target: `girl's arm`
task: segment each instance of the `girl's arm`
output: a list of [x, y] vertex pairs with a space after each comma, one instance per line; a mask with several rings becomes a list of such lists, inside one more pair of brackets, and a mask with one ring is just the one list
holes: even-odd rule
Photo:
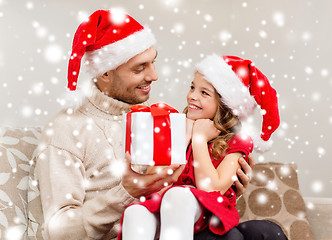
[[186, 146], [187, 148], [192, 138], [193, 126], [195, 121], [188, 118], [186, 118]]
[[194, 165], [194, 171], [196, 186], [199, 189], [207, 191], [220, 191], [222, 194], [226, 192], [235, 180], [236, 178], [236, 172], [240, 167], [238, 160], [242, 155], [241, 153], [232, 153], [227, 155], [223, 160], [219, 166], [215, 169], [210, 158], [210, 155], [208, 147], [208, 141], [218, 136], [219, 132], [214, 126], [212, 121], [207, 119], [200, 119], [195, 122], [194, 126], [192, 144], [193, 149]]
[[219, 191], [223, 194], [228, 190], [236, 179], [236, 172], [240, 167], [238, 160], [243, 154], [237, 152], [226, 155], [223, 160], [217, 168], [214, 167], [211, 161], [208, 149], [207, 144], [201, 144], [195, 145], [193, 144], [194, 169], [195, 180], [197, 188], [203, 190], [210, 192], [211, 191]]

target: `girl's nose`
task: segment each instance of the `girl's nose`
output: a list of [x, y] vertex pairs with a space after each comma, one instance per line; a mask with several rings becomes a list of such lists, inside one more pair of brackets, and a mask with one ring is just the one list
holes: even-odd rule
[[195, 91], [190, 92], [192, 91], [189, 92], [187, 97], [189, 98], [187, 99], [193, 100], [197, 100], [197, 93], [196, 95]]

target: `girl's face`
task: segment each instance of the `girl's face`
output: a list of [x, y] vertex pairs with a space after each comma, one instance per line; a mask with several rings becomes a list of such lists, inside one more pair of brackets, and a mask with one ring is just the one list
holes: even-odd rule
[[188, 106], [187, 118], [194, 120], [201, 119], [213, 119], [217, 111], [218, 105], [218, 97], [216, 92], [213, 86], [208, 81], [204, 79], [202, 74], [196, 71], [194, 79], [191, 85], [191, 89], [189, 91], [187, 95], [187, 108]]

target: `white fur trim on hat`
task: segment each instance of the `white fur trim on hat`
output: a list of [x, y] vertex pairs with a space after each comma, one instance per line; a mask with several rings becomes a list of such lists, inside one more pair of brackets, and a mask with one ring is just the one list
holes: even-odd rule
[[196, 65], [197, 71], [204, 75], [205, 79], [210, 82], [221, 96], [222, 102], [226, 104], [233, 112], [236, 115], [241, 119], [245, 119], [252, 114], [256, 106], [256, 101], [250, 93], [249, 90], [242, 82], [232, 69], [231, 66], [226, 63], [223, 58], [215, 54], [213, 54], [208, 56], [203, 60]]
[[149, 28], [146, 27], [142, 30], [134, 33], [125, 38], [118, 41], [105, 46], [99, 49], [93, 51], [89, 51], [85, 53], [85, 64], [88, 72], [91, 76], [96, 77], [101, 75], [108, 71], [112, 70], [125, 63], [130, 59], [148, 49], [155, 44], [156, 40], [153, 34]]

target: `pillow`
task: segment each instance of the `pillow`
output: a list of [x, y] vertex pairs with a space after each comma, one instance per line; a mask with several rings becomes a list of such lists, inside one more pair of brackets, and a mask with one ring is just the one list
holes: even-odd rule
[[31, 214], [28, 208], [27, 199], [28, 181], [32, 157], [36, 148], [40, 130], [39, 128], [19, 128], [1, 127], [0, 130], [0, 207], [0, 239], [26, 239], [27, 233], [29, 231], [28, 216]]
[[237, 201], [237, 207], [240, 217], [240, 222], [251, 220], [269, 220], [279, 225], [287, 236], [289, 240], [313, 240], [315, 239], [308, 221], [306, 213], [306, 206], [299, 189], [297, 174], [297, 165], [292, 163], [281, 163], [269, 162], [270, 163], [257, 163], [253, 169], [253, 176], [245, 194]]

